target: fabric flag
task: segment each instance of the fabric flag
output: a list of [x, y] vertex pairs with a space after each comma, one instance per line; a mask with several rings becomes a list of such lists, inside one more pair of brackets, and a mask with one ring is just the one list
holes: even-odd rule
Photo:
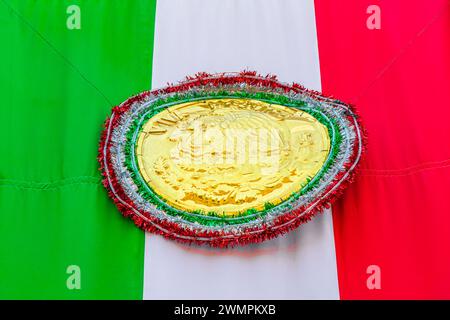
[[[53, 299], [331, 299], [450, 298], [450, 216], [450, 205], [445, 196], [450, 186], [449, 110], [450, 100], [450, 2], [443, 0], [419, 1], [406, 5], [385, 1], [277, 0], [211, 0], [61, 1], [4, 0], [0, 2], [1, 40], [4, 45], [1, 51], [0, 93], [3, 101], [0, 114], [2, 140], [0, 164], [0, 299]], [[239, 71], [245, 69], [274, 74], [283, 82], [295, 82], [356, 105], [368, 132], [369, 146], [356, 180], [333, 207], [291, 233], [264, 243], [229, 249], [188, 246], [142, 232], [129, 220], [122, 217], [102, 186], [96, 157], [102, 124], [112, 108], [133, 94], [175, 82], [200, 71], [210, 72]]]

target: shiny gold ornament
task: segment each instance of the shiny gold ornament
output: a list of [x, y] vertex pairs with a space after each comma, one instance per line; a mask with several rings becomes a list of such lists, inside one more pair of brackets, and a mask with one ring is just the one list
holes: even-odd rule
[[242, 213], [249, 209], [262, 210], [267, 202], [275, 205], [288, 198], [316, 175], [323, 165], [330, 151], [330, 140], [327, 128], [312, 116], [298, 109], [251, 99], [236, 99], [200, 100], [171, 106], [152, 117], [144, 126], [138, 137], [136, 149], [139, 171], [149, 186], [170, 205], [181, 210], [207, 213], [212, 212], [229, 216]]

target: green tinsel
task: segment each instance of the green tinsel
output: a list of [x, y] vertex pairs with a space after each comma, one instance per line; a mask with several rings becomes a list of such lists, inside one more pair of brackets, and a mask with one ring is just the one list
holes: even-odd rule
[[[167, 98], [159, 99], [152, 103], [151, 108], [145, 117], [134, 119], [126, 134], [126, 144], [124, 149], [125, 155], [125, 166], [131, 174], [132, 179], [136, 185], [140, 194], [143, 198], [170, 215], [180, 217], [186, 221], [195, 222], [208, 226], [217, 226], [241, 224], [257, 219], [264, 216], [276, 207], [287, 204], [288, 200], [296, 200], [303, 195], [307, 193], [319, 183], [322, 176], [327, 172], [334, 162], [338, 153], [342, 141], [342, 137], [337, 123], [334, 118], [328, 119], [321, 112], [308, 108], [306, 102], [291, 99], [286, 96], [263, 92], [259, 92], [253, 93], [240, 91], [232, 92], [222, 91], [201, 93], [199, 92], [192, 92], [184, 94], [176, 94]], [[149, 185], [144, 182], [136, 165], [137, 161], [133, 156], [133, 147], [136, 147], [133, 140], [136, 130], [141, 130], [143, 125], [151, 118], [158, 113], [173, 105], [196, 100], [219, 99], [221, 98], [245, 98], [297, 108], [309, 114], [315, 118], [326, 127], [331, 138], [332, 143], [328, 159], [316, 176], [312, 178], [308, 178], [299, 191], [292, 193], [290, 197], [277, 205], [270, 203], [265, 203], [264, 208], [259, 211], [254, 208], [251, 208], [232, 216], [228, 216], [212, 211], [207, 213], [197, 210], [191, 212], [176, 209], [167, 204], [163, 198], [155, 193]], [[165, 106], [162, 108], [157, 108], [161, 106]]]

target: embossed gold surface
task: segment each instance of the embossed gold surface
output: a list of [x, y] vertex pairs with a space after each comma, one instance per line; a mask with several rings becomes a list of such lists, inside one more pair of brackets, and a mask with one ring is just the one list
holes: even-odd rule
[[234, 215], [252, 208], [259, 210], [264, 208], [265, 203], [271, 203], [275, 205], [288, 198], [320, 170], [328, 155], [330, 148], [330, 141], [327, 128], [312, 116], [300, 110], [250, 99], [213, 99], [179, 104], [168, 108], [151, 118], [144, 126], [138, 137], [136, 151], [139, 169], [144, 179], [153, 190], [172, 206], [183, 210], [209, 212], [213, 211], [219, 214]]

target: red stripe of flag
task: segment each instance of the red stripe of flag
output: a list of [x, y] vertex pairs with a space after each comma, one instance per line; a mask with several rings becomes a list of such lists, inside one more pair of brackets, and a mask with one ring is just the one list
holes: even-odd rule
[[[450, 92], [450, 2], [445, 0], [401, 2], [397, 1], [344, 1], [323, 0], [315, 2], [317, 27], [323, 92], [355, 105], [360, 110], [368, 135], [368, 149], [362, 164], [359, 176], [342, 199], [333, 208], [340, 293], [342, 299], [450, 298]], [[367, 284], [367, 268], [372, 264], [380, 267], [381, 289], [368, 289]], [[370, 5], [379, 5], [382, 28], [371, 30], [367, 27], [366, 22], [370, 15], [366, 11]]]

